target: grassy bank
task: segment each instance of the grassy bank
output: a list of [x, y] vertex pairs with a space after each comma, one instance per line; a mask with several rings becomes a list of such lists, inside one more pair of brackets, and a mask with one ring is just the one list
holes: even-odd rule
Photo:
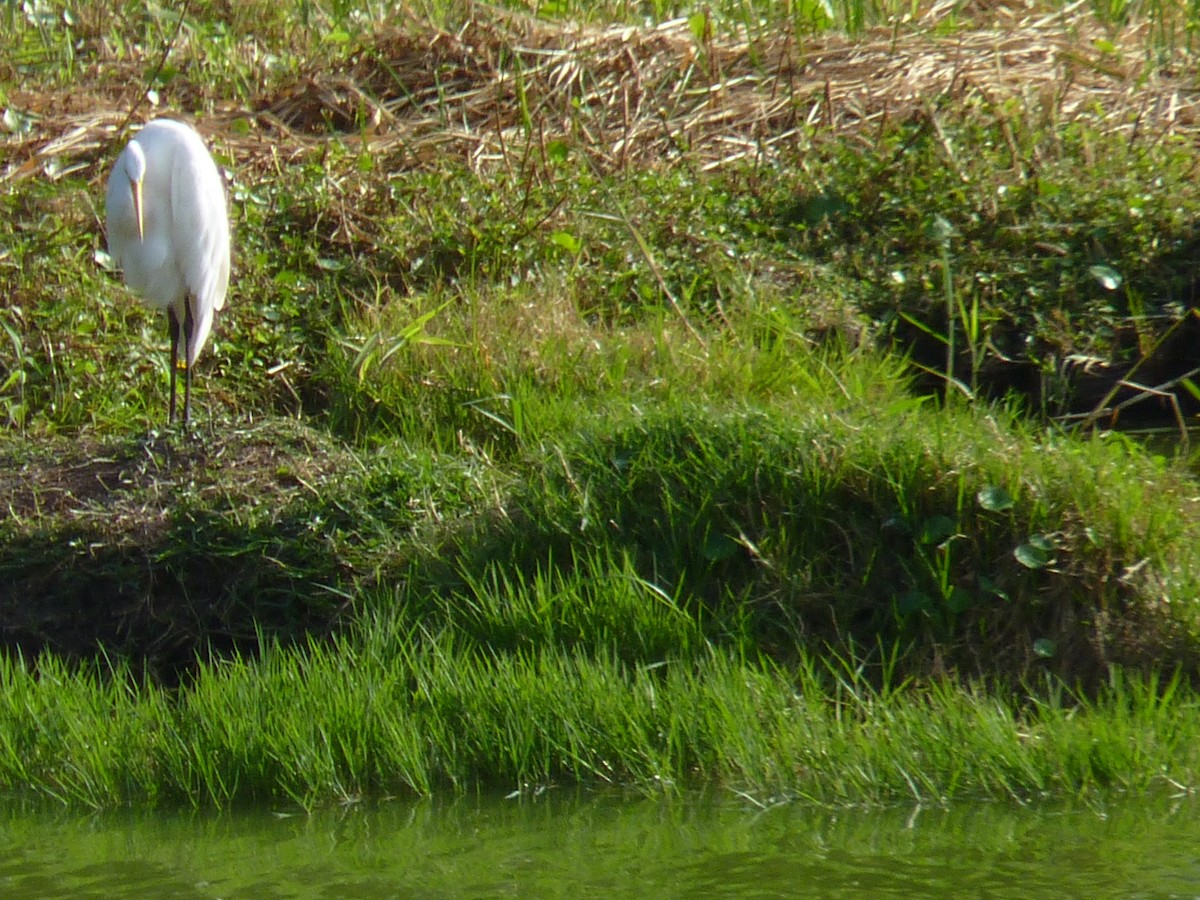
[[518, 653], [484, 651], [459, 630], [417, 635], [375, 618], [344, 638], [289, 651], [272, 649], [253, 662], [237, 659], [200, 670], [195, 681], [177, 695], [129, 680], [125, 671], [84, 674], [45, 659], [36, 678], [10, 659], [1, 670], [0, 777], [15, 796], [99, 808], [121, 803], [228, 805], [251, 802], [304, 807], [381, 796], [423, 794], [501, 784], [532, 793], [565, 780], [659, 792], [718, 782], [760, 804], [799, 800], [824, 804], [912, 802], [938, 804], [984, 797], [1024, 802], [1046, 797], [1112, 796], [1125, 791], [1183, 793], [1196, 783], [1199, 721], [1195, 696], [1174, 682], [1115, 680], [1093, 701], [1049, 687], [1037, 701], [1015, 706], [1006, 695], [980, 689], [965, 691], [945, 681], [927, 688], [898, 684], [876, 688], [854, 665], [838, 660], [782, 669], [713, 647], [680, 651], [654, 664], [629, 666], [608, 648], [592, 654], [544, 645]]
[[[0, 221], [0, 634], [0, 787], [70, 803], [297, 801], [575, 780], [658, 786], [719, 780], [754, 797], [846, 802], [1191, 787], [1199, 645], [1200, 491], [1184, 434], [1195, 410], [1196, 116], [1184, 84], [1191, 23], [1184, 12], [1124, 19], [1031, 7], [899, 17], [887, 9], [713, 6], [708, 10], [588, 4], [592, 17], [444, 3], [405, 13], [345, 4], [244, 4], [230, 15], [119, 2], [8, 9], [13, 48], [0, 62], [6, 133]], [[236, 244], [232, 296], [199, 369], [195, 429], [166, 430], [163, 323], [132, 302], [108, 267], [100, 231], [103, 178], [132, 123], [165, 111], [195, 120], [228, 173]], [[1175, 443], [1164, 456], [1114, 428], [1138, 419], [1165, 424]]]

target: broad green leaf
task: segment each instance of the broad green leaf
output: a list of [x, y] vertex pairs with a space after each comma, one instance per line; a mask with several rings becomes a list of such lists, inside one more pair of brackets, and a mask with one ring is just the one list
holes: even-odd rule
[[922, 521], [918, 539], [921, 544], [939, 544], [955, 534], [957, 529], [954, 521], [945, 515], [936, 515]]
[[1052, 552], [1055, 548], [1054, 542], [1046, 534], [1036, 533], [1030, 535], [1027, 539], [1028, 543], [1041, 550], [1048, 552]]
[[1052, 562], [1052, 551], [1039, 543], [1033, 540], [1042, 536], [1036, 535], [1021, 544], [1013, 551], [1013, 555], [1019, 563], [1028, 568], [1035, 570], [1044, 568]]
[[1014, 499], [1004, 487], [992, 485], [981, 489], [977, 495], [977, 500], [981, 507], [988, 511], [999, 512], [1010, 509], [1014, 504]]
[[989, 576], [982, 575], [978, 578], [980, 589], [1007, 602], [1012, 602], [1009, 594], [1001, 588]]
[[1108, 266], [1098, 264], [1089, 267], [1088, 271], [1106, 290], [1113, 291], [1119, 289], [1123, 282], [1122, 276], [1115, 270]]
[[572, 255], [577, 255], [583, 246], [579, 239], [569, 232], [560, 230], [553, 232], [550, 236], [550, 241], [555, 245], [565, 250]]

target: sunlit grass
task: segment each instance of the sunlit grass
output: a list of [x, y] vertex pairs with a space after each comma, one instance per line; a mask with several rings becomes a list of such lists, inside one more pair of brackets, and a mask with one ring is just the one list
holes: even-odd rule
[[717, 782], [764, 804], [798, 799], [825, 804], [910, 801], [939, 804], [970, 798], [1034, 800], [1050, 794], [1072, 796], [1107, 791], [1177, 790], [1196, 783], [1199, 721], [1195, 696], [1177, 683], [1119, 678], [1086, 705], [1055, 691], [1033, 706], [1018, 708], [985, 690], [899, 684], [876, 687], [859, 675], [853, 660], [825, 665], [807, 661], [791, 672], [713, 650], [668, 655], [654, 664], [628, 665], [606, 652], [571, 653], [544, 647], [499, 656], [448, 631], [394, 633], [377, 621], [369, 631], [325, 647], [270, 651], [255, 661], [238, 659], [204, 670], [173, 699], [151, 685], [130, 686], [127, 673], [72, 672], [46, 657], [35, 668], [12, 658], [0, 663], [5, 715], [0, 720], [0, 784], [12, 793], [86, 806], [175, 802], [222, 806], [248, 801], [304, 807], [394, 792], [419, 795], [486, 784], [529, 790], [563, 781], [601, 782], [654, 793]]

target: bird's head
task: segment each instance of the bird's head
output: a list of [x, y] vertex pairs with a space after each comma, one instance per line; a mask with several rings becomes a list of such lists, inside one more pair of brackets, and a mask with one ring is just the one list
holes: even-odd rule
[[136, 139], [129, 143], [125, 156], [125, 172], [129, 180], [139, 241], [144, 239], [143, 195], [142, 190], [146, 167], [146, 159], [143, 151]]

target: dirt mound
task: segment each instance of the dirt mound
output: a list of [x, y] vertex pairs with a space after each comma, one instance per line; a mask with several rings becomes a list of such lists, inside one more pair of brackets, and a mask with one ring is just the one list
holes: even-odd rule
[[87, 442], [30, 451], [6, 451], [0, 461], [0, 495], [7, 499], [0, 513], [0, 531], [9, 532], [0, 544], [0, 643], [32, 657], [45, 648], [69, 658], [90, 658], [99, 653], [126, 658], [170, 682], [208, 652], [256, 648], [261, 632], [289, 638], [328, 631], [337, 621], [344, 599], [335, 592], [348, 564], [308, 527], [323, 491], [348, 470], [346, 453], [316, 433], [278, 419], [268, 425], [229, 430], [219, 436], [176, 435], [105, 444]]

